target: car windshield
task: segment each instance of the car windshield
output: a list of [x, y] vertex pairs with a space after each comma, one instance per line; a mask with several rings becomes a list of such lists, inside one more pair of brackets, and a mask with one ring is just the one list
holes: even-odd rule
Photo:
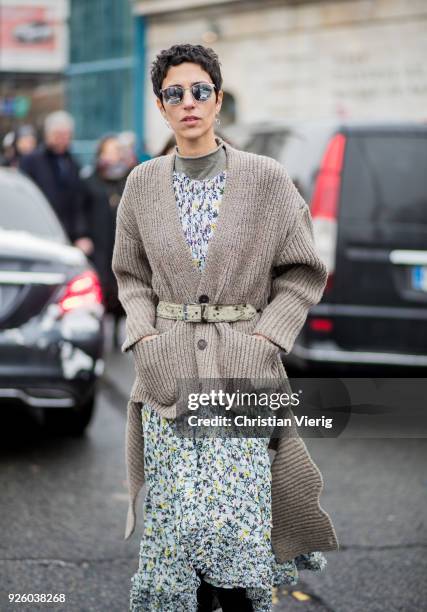
[[288, 131], [279, 131], [273, 132], [257, 133], [253, 134], [249, 140], [245, 145], [245, 151], [252, 152], [261, 155], [265, 155], [277, 159], [279, 158], [282, 152], [286, 139], [290, 135]]
[[63, 243], [68, 242], [61, 225], [46, 199], [39, 189], [27, 179], [14, 175], [13, 178], [0, 176], [1, 205], [0, 210], [0, 229], [10, 231], [26, 232], [34, 236], [46, 238]]
[[366, 134], [351, 136], [346, 151], [346, 160], [343, 185], [343, 199], [346, 217], [353, 216], [360, 220], [397, 222], [427, 225], [427, 139], [425, 134], [404, 134]]

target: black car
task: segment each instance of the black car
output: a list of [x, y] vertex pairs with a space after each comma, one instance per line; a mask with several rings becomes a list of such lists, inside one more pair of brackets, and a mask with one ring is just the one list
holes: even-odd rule
[[33, 408], [42, 414], [48, 427], [58, 432], [77, 434], [82, 433], [93, 415], [96, 391], [96, 382], [103, 369], [104, 363], [102, 358], [104, 323], [104, 310], [99, 279], [83, 253], [70, 244], [61, 225], [41, 191], [25, 176], [13, 169], [0, 169], [0, 402], [7, 405], [20, 404]]
[[348, 370], [377, 366], [388, 371], [404, 367], [419, 375], [427, 367], [427, 125], [419, 123], [308, 122], [296, 124], [277, 123], [235, 128], [228, 134], [242, 149], [273, 157], [282, 163], [311, 209], [316, 246], [329, 271], [328, 283], [321, 302], [312, 308], [287, 362], [301, 368], [328, 364]]

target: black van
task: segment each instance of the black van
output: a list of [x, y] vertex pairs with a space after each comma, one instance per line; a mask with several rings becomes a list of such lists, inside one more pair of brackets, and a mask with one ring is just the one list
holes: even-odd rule
[[252, 126], [239, 131], [248, 138], [238, 141], [239, 130], [235, 142], [240, 148], [275, 158], [283, 164], [311, 209], [316, 246], [329, 271], [328, 283], [321, 302], [312, 308], [287, 362], [300, 368], [317, 365], [343, 366], [345, 370], [376, 366], [392, 371], [396, 368], [408, 367], [419, 376], [427, 368], [427, 125], [419, 123], [311, 123], [292, 124], [275, 124]]

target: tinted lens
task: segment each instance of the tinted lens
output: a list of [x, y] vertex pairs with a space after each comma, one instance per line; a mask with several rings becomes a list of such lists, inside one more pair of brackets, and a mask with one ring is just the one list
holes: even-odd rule
[[178, 86], [172, 86], [163, 90], [163, 97], [165, 102], [171, 104], [179, 104], [182, 100], [184, 95], [184, 91], [182, 87]]
[[213, 92], [213, 88], [210, 84], [206, 83], [199, 83], [192, 86], [192, 91], [194, 98], [198, 101], [205, 101], [209, 99]]

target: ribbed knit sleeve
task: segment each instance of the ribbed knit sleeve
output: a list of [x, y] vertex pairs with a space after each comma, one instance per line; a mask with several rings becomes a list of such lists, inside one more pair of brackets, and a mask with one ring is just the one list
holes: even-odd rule
[[315, 248], [312, 221], [309, 208], [290, 179], [287, 191], [292, 200], [292, 205], [296, 207], [295, 219], [291, 230], [284, 240], [274, 263], [272, 287], [269, 303], [264, 310], [253, 332], [262, 334], [281, 348], [285, 353], [289, 353], [306, 319], [310, 307], [319, 302], [323, 294], [327, 279], [327, 267], [319, 257]]
[[141, 196], [138, 190], [138, 166], [129, 174], [117, 213], [117, 222], [112, 262], [112, 269], [117, 280], [118, 288], [118, 297], [126, 313], [126, 339], [121, 348], [122, 352], [129, 350], [133, 344], [145, 336], [158, 333], [155, 326], [156, 297], [151, 287], [152, 272], [146, 255], [135, 217], [135, 209]]

